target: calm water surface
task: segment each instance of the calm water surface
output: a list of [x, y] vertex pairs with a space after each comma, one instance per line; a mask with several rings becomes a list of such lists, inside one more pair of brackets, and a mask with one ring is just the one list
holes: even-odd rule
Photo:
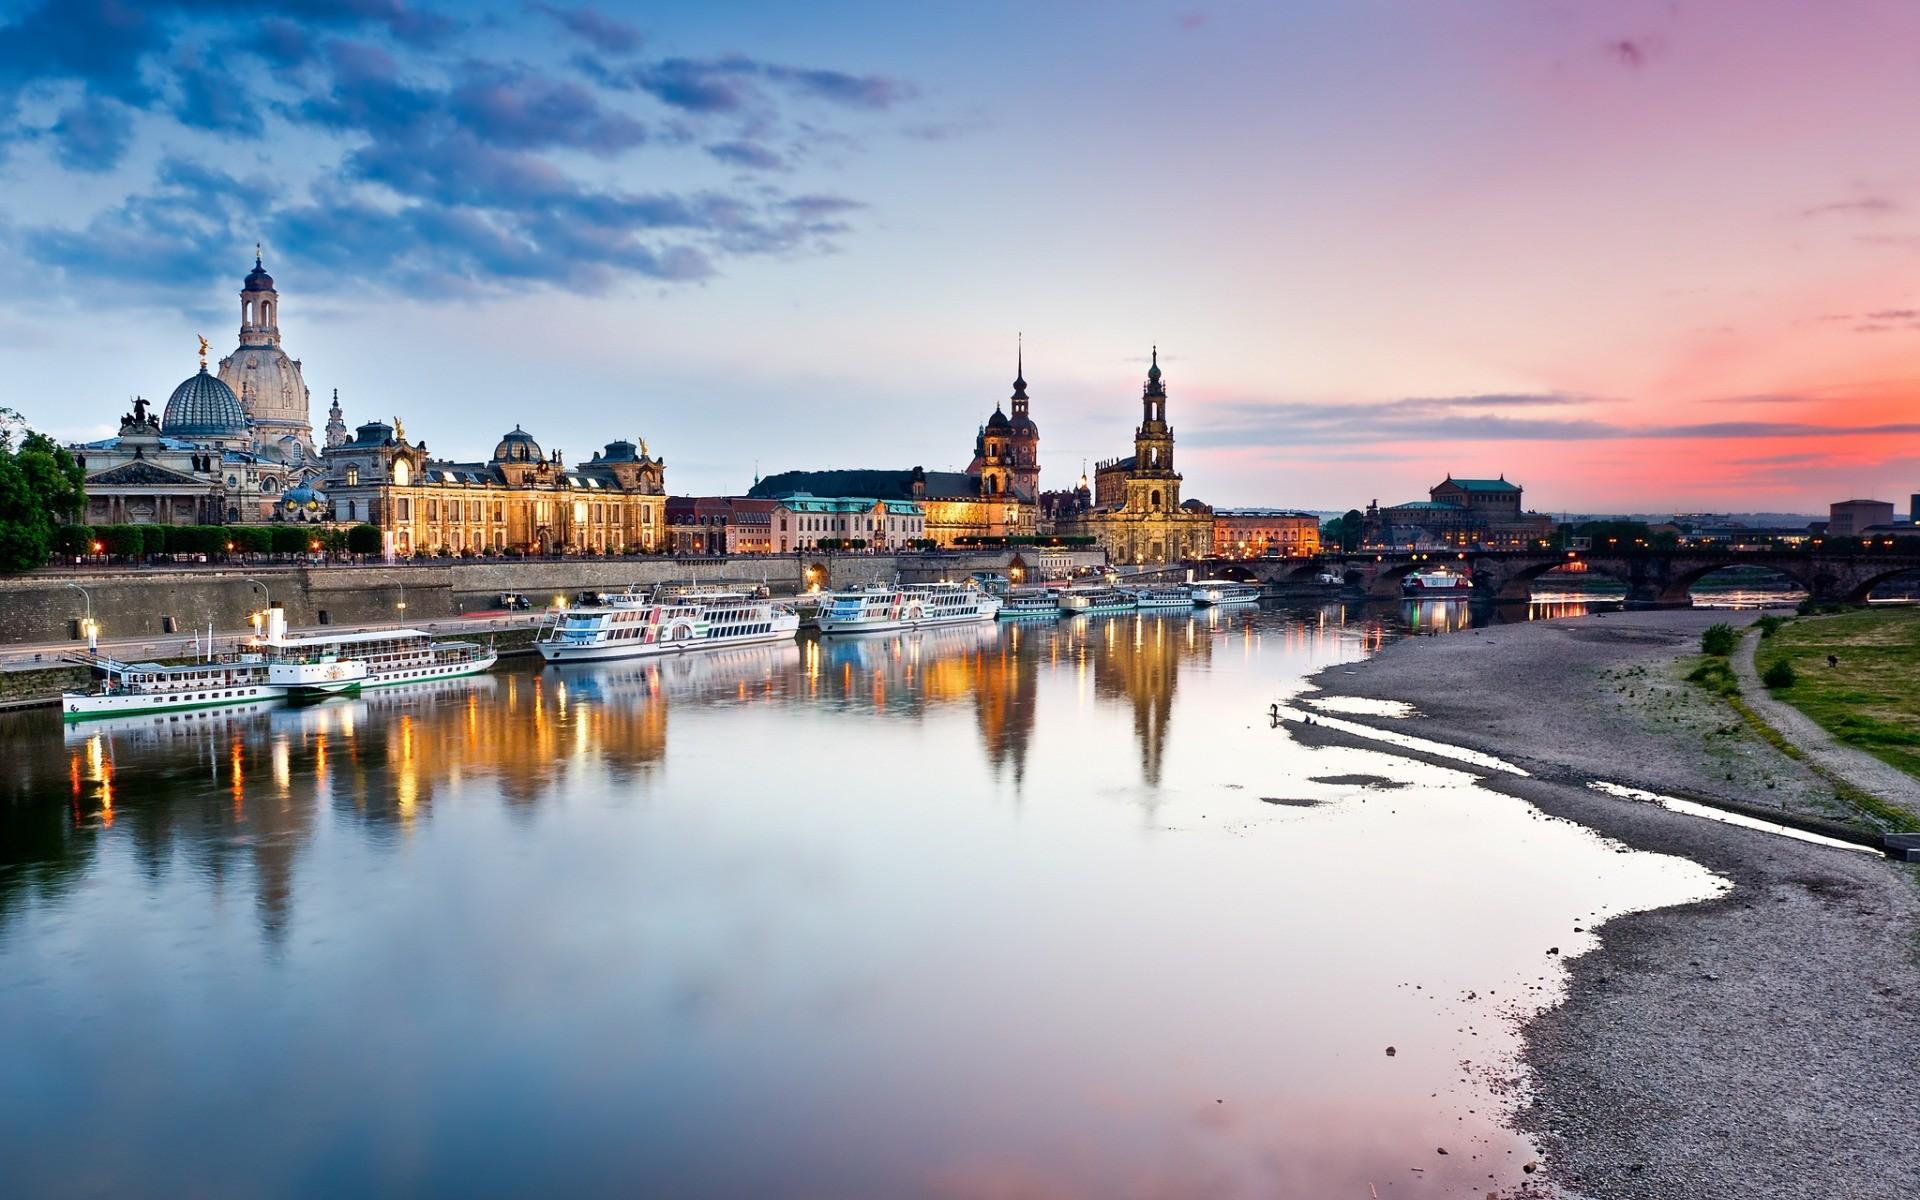
[[1531, 1146], [1501, 1124], [1517, 1091], [1512, 1018], [1549, 1001], [1594, 915], [1680, 902], [1719, 886], [1695, 864], [1622, 849], [1450, 772], [1371, 750], [1303, 748], [1265, 717], [1318, 667], [1362, 657], [1394, 631], [1378, 623], [1244, 610], [878, 635], [574, 670], [508, 664], [493, 676], [322, 704], [64, 731], [46, 711], [0, 720], [7, 774], [0, 813], [0, 1170], [7, 1195], [581, 1195], [887, 1197], [1368, 1196], [1479, 1196], [1518, 1183]]

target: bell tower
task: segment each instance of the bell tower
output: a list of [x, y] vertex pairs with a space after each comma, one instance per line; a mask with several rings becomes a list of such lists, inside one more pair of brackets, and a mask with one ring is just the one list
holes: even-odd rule
[[1026, 501], [1037, 504], [1039, 495], [1038, 428], [1031, 418], [1023, 366], [1023, 345], [1017, 348], [1016, 372], [1011, 399], [1012, 415], [1008, 431], [1013, 492]]
[[255, 267], [245, 278], [241, 294], [241, 319], [240, 346], [278, 346], [281, 340], [277, 324], [279, 298], [272, 277], [264, 270], [259, 246], [257, 243]]
[[1174, 434], [1166, 420], [1166, 394], [1155, 346], [1142, 395], [1143, 420], [1136, 430], [1134, 464], [1128, 480], [1128, 509], [1137, 512], [1168, 513], [1178, 511], [1180, 506], [1179, 490], [1181, 478], [1173, 469]]

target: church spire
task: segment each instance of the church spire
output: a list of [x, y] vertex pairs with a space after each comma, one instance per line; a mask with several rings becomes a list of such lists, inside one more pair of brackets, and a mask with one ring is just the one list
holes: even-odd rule
[[1013, 384], [1014, 388], [1012, 399], [1019, 400], [1026, 400], [1026, 382], [1024, 378], [1023, 361], [1023, 335], [1017, 333], [1017, 360], [1016, 377]]

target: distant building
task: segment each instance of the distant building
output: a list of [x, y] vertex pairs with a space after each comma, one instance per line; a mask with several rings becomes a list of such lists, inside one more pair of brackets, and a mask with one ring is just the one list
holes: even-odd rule
[[1869, 526], [1892, 524], [1895, 506], [1890, 502], [1876, 500], [1852, 499], [1831, 504], [1826, 533], [1831, 536], [1852, 536], [1865, 532]]
[[774, 546], [771, 531], [775, 501], [742, 497], [694, 497], [676, 496], [668, 498], [666, 506], [669, 551], [678, 554], [754, 554], [771, 552]]
[[1134, 455], [1097, 463], [1091, 504], [1069, 519], [1055, 523], [1055, 533], [1091, 537], [1119, 564], [1160, 564], [1207, 556], [1213, 551], [1213, 511], [1197, 500], [1180, 500], [1181, 475], [1174, 470], [1174, 434], [1166, 416], [1167, 395], [1155, 347], [1142, 394], [1143, 418], [1136, 430]]
[[823, 541], [844, 546], [857, 541], [866, 549], [900, 549], [927, 538], [925, 509], [918, 501], [864, 497], [823, 497], [805, 493], [793, 493], [773, 499], [769, 516], [774, 553], [787, 553], [817, 549]]
[[[1038, 430], [1030, 415], [1022, 355], [1018, 357], [1009, 417], [997, 403], [993, 414], [978, 429], [972, 458], [965, 471], [928, 471], [918, 465], [909, 469], [794, 470], [774, 474], [757, 481], [748, 494], [750, 498], [773, 499], [794, 493], [817, 497], [864, 497], [875, 501], [912, 503], [925, 524], [922, 536], [946, 547], [964, 539], [1032, 535], [1038, 531], [1039, 497]], [[773, 530], [777, 553], [780, 532]]]
[[1430, 489], [1430, 499], [1381, 508], [1375, 500], [1367, 509], [1362, 542], [1368, 547], [1405, 549], [1486, 548], [1522, 548], [1551, 537], [1556, 525], [1550, 516], [1524, 511], [1522, 487], [1501, 477], [1494, 479], [1447, 479]]
[[1313, 556], [1320, 551], [1320, 520], [1312, 514], [1278, 509], [1259, 508], [1217, 509], [1213, 509], [1213, 553], [1219, 557], [1250, 558], [1272, 556]]

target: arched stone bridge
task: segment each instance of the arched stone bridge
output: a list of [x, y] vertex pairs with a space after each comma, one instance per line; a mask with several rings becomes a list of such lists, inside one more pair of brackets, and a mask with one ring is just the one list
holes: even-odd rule
[[1441, 569], [1468, 574], [1474, 579], [1474, 598], [1502, 602], [1527, 601], [1534, 581], [1557, 568], [1580, 562], [1589, 574], [1625, 582], [1629, 600], [1638, 604], [1686, 606], [1692, 585], [1713, 573], [1735, 567], [1765, 567], [1796, 582], [1816, 599], [1863, 604], [1874, 587], [1901, 574], [1920, 571], [1920, 538], [1891, 547], [1787, 550], [1736, 550], [1534, 551], [1392, 552], [1337, 554], [1289, 560], [1200, 561], [1184, 565], [1181, 570], [1286, 586], [1308, 585], [1327, 572], [1340, 575], [1348, 591], [1361, 591], [1376, 599], [1399, 597], [1403, 577], [1417, 569]]

